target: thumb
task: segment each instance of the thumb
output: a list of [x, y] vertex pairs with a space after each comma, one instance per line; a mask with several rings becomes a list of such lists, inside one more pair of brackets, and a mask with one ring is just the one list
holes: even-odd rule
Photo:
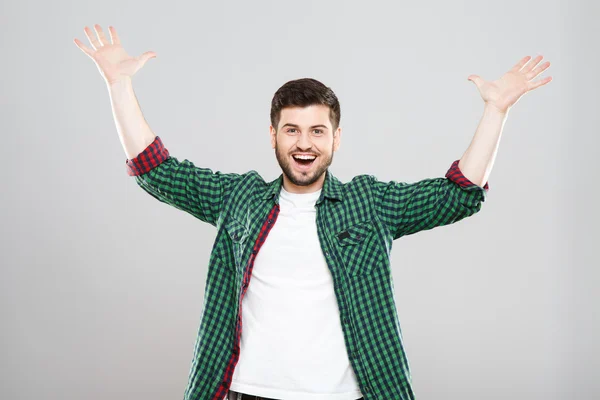
[[139, 58], [139, 59], [142, 63], [143, 66], [150, 58], [155, 58], [157, 57], [156, 53], [152, 51], [150, 51], [143, 53]]
[[471, 81], [477, 86], [478, 90], [482, 85], [483, 83], [483, 79], [477, 75], [470, 75], [467, 79]]

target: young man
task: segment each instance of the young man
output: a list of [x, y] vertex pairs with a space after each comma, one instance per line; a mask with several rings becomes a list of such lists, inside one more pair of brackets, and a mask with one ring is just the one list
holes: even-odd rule
[[489, 188], [487, 184], [508, 110], [526, 92], [549, 82], [550, 78], [532, 82], [550, 63], [538, 65], [542, 58], [525, 57], [500, 79], [489, 83], [474, 75], [468, 78], [475, 83], [485, 103], [484, 113], [471, 144], [460, 160], [454, 161], [443, 178], [430, 178], [414, 183], [382, 182], [370, 175], [359, 175], [344, 184], [328, 171], [341, 139], [339, 101], [331, 89], [311, 78], [289, 81], [275, 93], [271, 106], [270, 140], [283, 174], [268, 183], [254, 170], [242, 174], [217, 172], [171, 156], [159, 137], [154, 135], [144, 120], [131, 85], [131, 77], [155, 53], [149, 52], [136, 59], [125, 54], [114, 28], [110, 27], [112, 44], [107, 41], [99, 25], [95, 26], [99, 41], [85, 28], [94, 51], [75, 39], [76, 44], [96, 62], [109, 87], [118, 132], [127, 155], [126, 168], [140, 187], [152, 196], [218, 228], [210, 259], [202, 315], [184, 399], [274, 399], [297, 400], [415, 399], [395, 304], [390, 262], [391, 243], [402, 236], [454, 223], [479, 212]]

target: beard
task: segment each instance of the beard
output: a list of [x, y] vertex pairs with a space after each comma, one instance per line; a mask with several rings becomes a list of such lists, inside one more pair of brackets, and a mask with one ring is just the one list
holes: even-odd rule
[[[309, 186], [315, 182], [326, 172], [327, 168], [331, 165], [333, 157], [333, 144], [329, 157], [319, 154], [311, 153], [317, 156], [309, 171], [301, 171], [295, 170], [292, 164], [294, 162], [292, 156], [289, 154], [283, 154], [276, 141], [275, 151], [277, 160], [284, 174], [294, 185], [301, 186]], [[289, 153], [298, 152], [302, 152], [299, 150], [295, 150]]]

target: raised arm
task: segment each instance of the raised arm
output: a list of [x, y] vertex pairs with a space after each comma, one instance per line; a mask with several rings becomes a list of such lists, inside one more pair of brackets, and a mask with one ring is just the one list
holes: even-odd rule
[[476, 75], [471, 75], [467, 78], [475, 84], [484, 102], [484, 112], [471, 143], [460, 160], [460, 168], [469, 179], [477, 184], [487, 181], [493, 167], [504, 125], [509, 111], [523, 95], [548, 83], [552, 80], [551, 76], [533, 81], [551, 65], [549, 61], [540, 64], [543, 58], [541, 54], [533, 59], [529, 56], [524, 57], [500, 78], [494, 81], [487, 81]]
[[411, 183], [392, 181], [388, 182], [378, 181], [375, 177], [371, 176], [371, 186], [374, 198], [374, 205], [380, 220], [387, 225], [390, 234], [394, 240], [404, 236], [446, 225], [459, 221], [478, 212], [481, 208], [481, 203], [485, 201], [489, 186], [487, 182], [483, 187], [476, 185], [464, 176], [458, 166], [460, 160], [456, 160], [451, 165], [444, 177], [424, 179], [420, 181]]
[[133, 158], [143, 151], [156, 138], [144, 118], [132, 87], [132, 76], [151, 58], [156, 57], [155, 52], [147, 52], [138, 57], [133, 57], [127, 54], [124, 49], [114, 27], [109, 26], [112, 43], [108, 41], [101, 27], [97, 23], [94, 27], [98, 37], [97, 38], [87, 26], [83, 29], [93, 48], [91, 50], [75, 37], [74, 42], [80, 49], [94, 61], [106, 83], [109, 92], [113, 114], [121, 143], [128, 158]]
[[375, 206], [381, 219], [388, 227], [394, 239], [407, 235], [458, 221], [479, 211], [489, 188], [487, 182], [493, 166], [507, 114], [511, 108], [524, 94], [550, 82], [553, 77], [548, 77], [533, 81], [551, 65], [547, 62], [540, 64], [542, 58], [541, 54], [532, 60], [530, 56], [524, 57], [499, 79], [494, 81], [486, 81], [476, 75], [471, 75], [467, 78], [476, 85], [484, 102], [484, 112], [471, 143], [461, 158], [453, 163], [444, 178], [431, 178], [412, 183], [394, 182], [379, 182], [373, 176], [371, 184], [375, 199]]
[[194, 163], [186, 159], [181, 161], [169, 155], [169, 151], [164, 146], [160, 137], [156, 136], [155, 140], [141, 153], [133, 159], [126, 160], [127, 173], [135, 178], [137, 184], [148, 193], [160, 201], [186, 212], [203, 221], [216, 226], [221, 213], [223, 203], [230, 192], [230, 188], [242, 175], [235, 173], [223, 173], [206, 168], [196, 167]]
[[131, 57], [126, 53], [114, 28], [109, 26], [112, 42], [108, 42], [100, 26], [96, 24], [95, 28], [98, 38], [93, 35], [87, 26], [84, 30], [94, 50], [87, 47], [77, 39], [74, 40], [77, 46], [95, 62], [108, 87], [114, 117], [120, 140], [127, 156], [126, 167], [128, 175], [133, 176], [140, 187], [160, 201], [187, 212], [205, 222], [216, 225], [220, 214], [222, 204], [227, 194], [231, 183], [239, 178], [240, 174], [215, 172], [207, 168], [196, 167], [190, 160], [180, 160], [169, 155], [160, 138], [153, 133], [143, 116], [139, 103], [134, 93], [131, 78], [145, 63], [148, 59], [156, 56], [154, 52], [147, 52], [139, 57]]

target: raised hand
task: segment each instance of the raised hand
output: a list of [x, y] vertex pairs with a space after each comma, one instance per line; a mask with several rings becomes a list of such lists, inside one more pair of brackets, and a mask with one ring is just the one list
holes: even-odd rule
[[98, 36], [98, 40], [87, 25], [84, 29], [85, 33], [93, 47], [93, 51], [76, 38], [74, 40], [75, 44], [94, 61], [105, 80], [109, 85], [117, 82], [121, 80], [130, 78], [151, 58], [156, 57], [156, 53], [151, 51], [145, 52], [141, 56], [135, 57], [129, 56], [124, 50], [114, 27], [109, 26], [109, 31], [112, 43], [109, 43], [99, 24], [95, 24], [94, 28]]
[[551, 76], [535, 81], [532, 80], [539, 75], [551, 65], [547, 60], [544, 64], [538, 65], [544, 56], [540, 55], [528, 63], [531, 57], [527, 56], [523, 58], [498, 80], [492, 81], [485, 81], [477, 75], [470, 75], [468, 79], [475, 83], [482, 98], [487, 105], [493, 106], [502, 112], [506, 112], [526, 93], [548, 83], [552, 80]]

